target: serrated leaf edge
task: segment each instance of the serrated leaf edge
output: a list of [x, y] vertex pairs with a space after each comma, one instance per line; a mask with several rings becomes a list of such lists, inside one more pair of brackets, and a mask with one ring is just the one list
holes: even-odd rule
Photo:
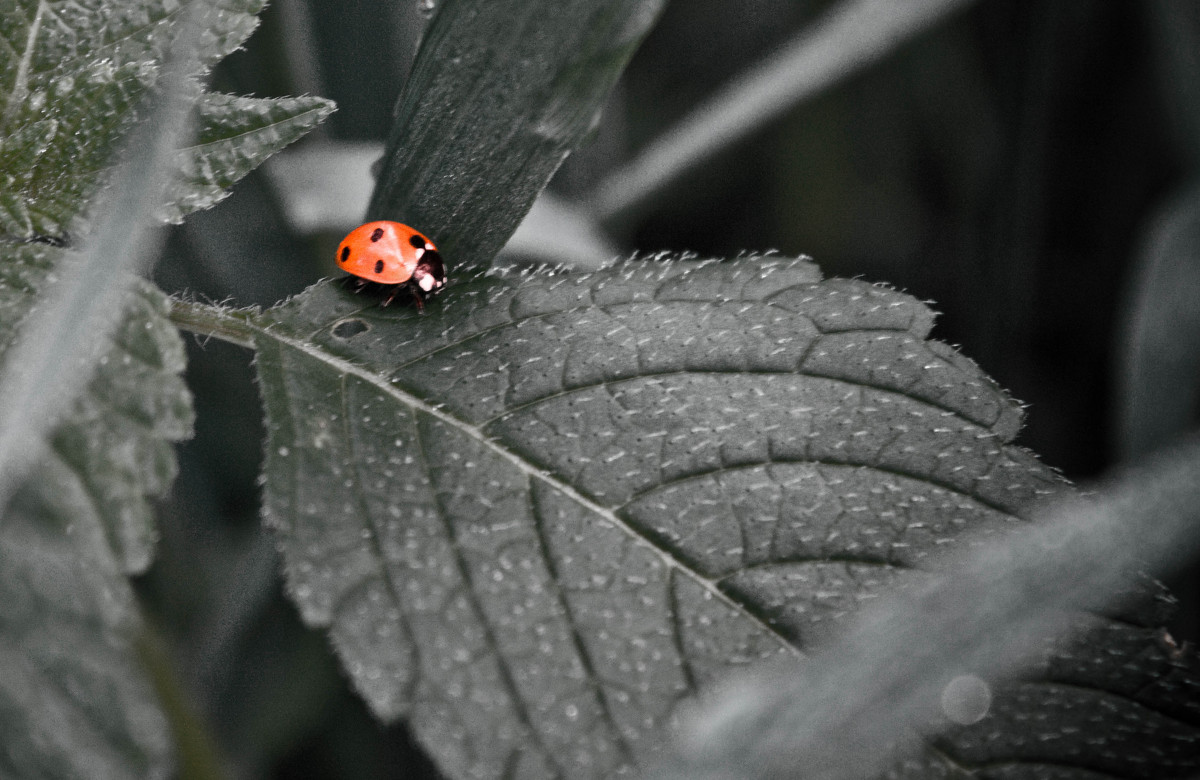
[[230, 135], [224, 135], [211, 141], [181, 147], [177, 153], [181, 154], [200, 151], [205, 149], [235, 142], [240, 139], [269, 131], [278, 127], [300, 122], [309, 116], [315, 114], [322, 120], [336, 110], [336, 103], [321, 96], [303, 95], [274, 98], [258, 98], [215, 92], [205, 92], [199, 100], [203, 101], [214, 96], [229, 97], [266, 106], [283, 106], [285, 101], [315, 101], [311, 107], [289, 115], [282, 119], [248, 130]]

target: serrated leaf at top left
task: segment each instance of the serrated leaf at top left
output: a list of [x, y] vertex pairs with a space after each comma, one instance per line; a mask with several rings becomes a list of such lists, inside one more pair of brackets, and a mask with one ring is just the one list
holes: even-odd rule
[[[135, 123], [142, 97], [157, 83], [164, 57], [188, 8], [200, 4], [209, 22], [199, 42], [199, 64], [204, 71], [242, 44], [254, 29], [263, 0], [120, 0], [76, 2], [65, 0], [12, 0], [0, 7], [0, 233], [10, 237], [57, 236], [69, 230], [110, 169], [123, 134]], [[275, 129], [276, 143], [248, 146], [235, 175], [219, 169], [197, 179], [193, 158], [204, 155], [203, 147], [183, 151], [179, 162], [181, 183], [172, 188], [166, 214], [172, 217], [215, 203], [211, 188], [228, 186], [284, 145], [302, 136], [332, 111], [332, 104], [320, 98], [304, 97], [281, 103], [270, 113], [255, 105], [254, 116], [224, 117], [235, 124], [258, 123]], [[206, 116], [200, 123], [211, 133]]]

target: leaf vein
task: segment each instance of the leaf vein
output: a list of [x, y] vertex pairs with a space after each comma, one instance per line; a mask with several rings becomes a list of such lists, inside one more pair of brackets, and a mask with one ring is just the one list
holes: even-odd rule
[[[854, 388], [863, 388], [899, 396], [947, 412], [964, 421], [985, 430], [990, 430], [987, 426], [964, 415], [958, 409], [939, 403], [935, 400], [914, 395], [895, 388], [872, 383], [846, 379], [841, 377], [800, 370], [784, 371], [769, 369], [724, 369], [686, 368], [656, 372], [650, 372], [586, 383], [570, 387], [517, 404], [494, 416], [478, 423], [482, 427], [541, 403], [568, 396], [575, 393], [602, 388], [607, 389], [614, 385], [648, 379], [678, 377], [693, 375], [705, 376], [710, 375], [801, 377], [826, 380], [847, 385]], [[392, 375], [400, 372], [397, 368]]]
[[[484, 641], [491, 648], [501, 682], [507, 693], [513, 709], [529, 737], [549, 763], [554, 764], [556, 776], [566, 776], [563, 767], [559, 766], [557, 757], [544, 742], [540, 730], [534, 727], [526, 702], [514, 678], [506, 656], [489, 618], [488, 612], [478, 598], [468, 563], [465, 559], [452, 523], [434, 489], [437, 512], [457, 571], [464, 584], [463, 596], [468, 602], [478, 621]], [[417, 414], [426, 410], [410, 406], [409, 410], [414, 430], [414, 441], [431, 484], [434, 484], [431, 469], [431, 461], [425, 444]]]
[[[679, 569], [720, 602], [737, 612], [758, 622], [739, 604], [728, 597], [715, 583], [656, 545], [612, 510], [593, 501], [555, 475], [541, 469], [489, 437], [478, 427], [466, 422], [366, 369], [350, 361], [335, 356], [319, 348], [255, 323], [250, 326], [259, 339], [269, 339], [340, 372], [353, 375], [375, 387], [411, 409], [413, 413], [421, 412], [476, 441], [484, 448], [530, 477], [541, 482], [627, 534], [640, 544], [646, 545], [666, 566]], [[782, 635], [771, 629], [773, 635], [780, 646], [793, 652], [797, 649]]]
[[657, 491], [693, 480], [720, 474], [775, 465], [791, 465], [806, 464], [865, 468], [910, 479], [957, 494], [996, 512], [1022, 520], [1026, 519], [1011, 509], [942, 480], [926, 475], [888, 466], [847, 459], [841, 460], [825, 457], [808, 457], [804, 458], [772, 458], [756, 461], [725, 465], [686, 473], [639, 491], [614, 509], [620, 510]]
[[564, 612], [572, 640], [591, 687], [601, 707], [605, 721], [609, 724], [616, 744], [625, 763], [634, 765], [634, 753], [614, 716], [608, 700], [608, 694], [604, 687], [598, 684], [599, 676], [590, 652], [578, 629], [575, 615], [570, 602], [560, 585], [560, 578], [546, 538], [542, 511], [537, 501], [535, 487], [532, 480], [527, 478], [526, 487], [533, 528], [539, 552], [547, 567], [557, 600]]

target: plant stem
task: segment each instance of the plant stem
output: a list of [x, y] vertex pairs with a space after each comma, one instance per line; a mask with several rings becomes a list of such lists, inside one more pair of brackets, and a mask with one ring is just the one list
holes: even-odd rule
[[213, 337], [247, 348], [254, 348], [253, 336], [255, 329], [249, 320], [257, 311], [253, 309], [232, 309], [215, 305], [177, 299], [172, 299], [169, 317], [174, 324], [182, 329], [195, 333]]
[[972, 0], [912, 0], [900, 4], [884, 0], [848, 0], [833, 5], [827, 15], [803, 31], [782, 49], [736, 79], [641, 151], [636, 158], [601, 181], [591, 198], [600, 221], [611, 222], [643, 205], [678, 177], [795, 106], [884, 57], [905, 41], [952, 13], [971, 4]]
[[224, 780], [226, 774], [217, 741], [202, 717], [195, 710], [171, 661], [169, 652], [162, 637], [154, 628], [149, 619], [143, 615], [143, 625], [135, 640], [139, 656], [158, 697], [161, 707], [169, 722], [174, 737], [178, 766], [176, 776], [181, 780]]

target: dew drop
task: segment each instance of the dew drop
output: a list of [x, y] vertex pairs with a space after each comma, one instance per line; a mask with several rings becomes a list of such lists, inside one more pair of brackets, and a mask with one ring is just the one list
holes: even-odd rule
[[940, 702], [943, 713], [949, 720], [960, 725], [971, 725], [983, 719], [987, 714], [990, 708], [992, 697], [989, 685], [979, 677], [969, 674], [958, 676], [951, 680], [942, 691]]

